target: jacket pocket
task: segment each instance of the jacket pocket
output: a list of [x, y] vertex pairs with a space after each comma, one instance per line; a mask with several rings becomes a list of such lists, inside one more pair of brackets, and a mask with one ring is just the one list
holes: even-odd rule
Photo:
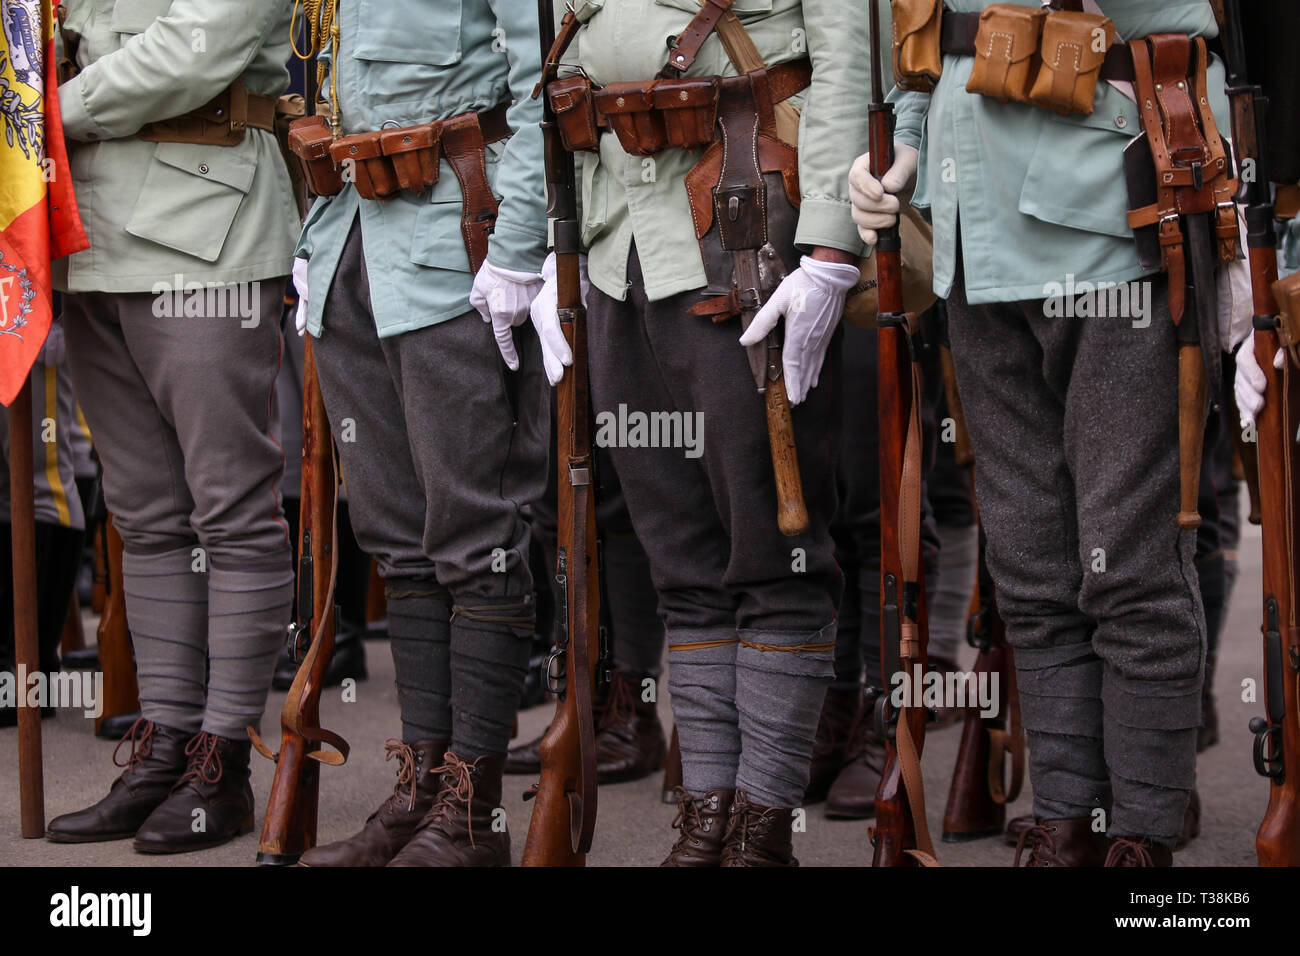
[[110, 18], [109, 30], [121, 34], [135, 34], [142, 33], [158, 18], [167, 15], [172, 4], [172, 0], [132, 0], [132, 2], [124, 2], [120, 0], [115, 5]]
[[[471, 272], [468, 255], [461, 229], [462, 208], [458, 185], [453, 195], [437, 194], [416, 213], [410, 256], [412, 262], [426, 267], [466, 273]], [[455, 185], [455, 177], [444, 168], [444, 172]]]
[[218, 147], [179, 143], [160, 143], [155, 150], [132, 215], [124, 229], [130, 234], [212, 263], [218, 259], [238, 209], [252, 185], [256, 172], [255, 156], [236, 147]]
[[1106, 91], [1091, 115], [1063, 117], [1048, 113], [1029, 161], [1018, 205], [1020, 212], [1046, 222], [1091, 232], [1127, 238], [1133, 235], [1127, 220], [1127, 191], [1123, 171], [1123, 149], [1141, 128], [1134, 104], [1113, 89]]
[[597, 155], [583, 154], [581, 191], [582, 241], [585, 246], [589, 246], [605, 227], [608, 220], [608, 204], [609, 174]]
[[354, 56], [362, 60], [433, 65], [447, 65], [459, 62], [462, 56], [461, 41], [462, 0], [439, 0], [434, 10], [413, 22], [408, 18], [392, 14], [383, 9], [375, 10], [373, 16], [362, 17], [357, 29]]

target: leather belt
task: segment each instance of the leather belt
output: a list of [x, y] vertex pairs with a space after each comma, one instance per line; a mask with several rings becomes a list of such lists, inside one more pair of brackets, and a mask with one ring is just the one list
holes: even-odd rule
[[[941, 21], [940, 36], [940, 50], [944, 55], [975, 56], [975, 43], [981, 16], [980, 12], [953, 12], [945, 8]], [[1131, 49], [1124, 42], [1118, 42], [1109, 47], [1099, 73], [1099, 79], [1133, 82], [1136, 77]]]
[[215, 145], [236, 145], [242, 141], [249, 127], [274, 132], [278, 97], [253, 93], [247, 90], [242, 80], [237, 78], [232, 84], [207, 103], [184, 114], [147, 124], [137, 133], [140, 139], [152, 142], [176, 142]]

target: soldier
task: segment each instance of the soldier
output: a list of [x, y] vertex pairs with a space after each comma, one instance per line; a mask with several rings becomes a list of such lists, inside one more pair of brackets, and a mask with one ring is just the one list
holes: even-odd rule
[[[900, 98], [895, 165], [879, 182], [869, 174], [868, 157], [860, 157], [851, 176], [855, 219], [866, 242], [896, 217], [899, 193], [916, 172], [915, 206], [928, 210], [934, 225], [934, 292], [948, 298], [949, 334], [976, 460], [980, 512], [987, 531], [988, 561], [1015, 656], [1025, 726], [1029, 737], [1036, 823], [1020, 841], [1031, 865], [1169, 865], [1193, 785], [1205, 650], [1205, 628], [1194, 563], [1196, 532], [1179, 526], [1178, 368], [1171, 279], [1142, 266], [1128, 220], [1122, 150], [1143, 126], [1122, 74], [1125, 43], [1112, 46], [1100, 79], [1082, 107], [1057, 101], [1057, 112], [1029, 102], [1023, 88], [999, 98], [966, 91], [982, 82], [971, 54], [983, 0], [946, 0], [941, 77], [933, 94], [909, 93]], [[1171, 5], [1145, 0], [1099, 3], [1123, 40], [1159, 33], [1213, 37], [1217, 32], [1210, 2]], [[1128, 314], [1058, 312], [1064, 287], [1102, 281], [1128, 284]], [[1214, 62], [1205, 83], [1221, 130], [1227, 129], [1221, 64]], [[1236, 309], [1219, 310], [1237, 321], [1221, 338], [1231, 345], [1243, 335]], [[1199, 322], [1189, 306], [1183, 323]]]
[[[548, 405], [536, 339], [526, 321], [545, 251], [546, 228], [541, 165], [540, 104], [529, 95], [541, 72], [536, 10], [528, 0], [470, 0], [450, 5], [341, 0], [332, 12], [337, 39], [320, 54], [333, 73], [326, 82], [341, 138], [333, 145], [342, 165], [335, 195], [319, 198], [308, 215], [297, 253], [307, 260], [307, 308], [299, 313], [314, 342], [320, 386], [347, 482], [351, 520], [360, 546], [376, 558], [387, 587], [389, 629], [401, 716], [401, 737], [387, 744], [399, 767], [397, 788], [355, 836], [310, 850], [299, 862], [309, 866], [510, 865], [509, 833], [498, 823], [504, 760], [529, 659], [534, 613], [529, 565], [530, 531], [522, 511], [543, 492], [547, 476]], [[390, 190], [375, 187], [398, 172], [392, 166], [352, 161], [353, 151], [373, 156], [379, 133], [426, 143], [418, 161], [439, 174]]]
[[287, 83], [289, 0], [250, 5], [229, 0], [153, 0], [143, 3], [73, 0], [68, 6], [63, 52], [80, 71], [60, 87], [60, 103], [77, 195], [92, 248], [69, 257], [56, 284], [66, 291], [64, 320], [74, 384], [104, 468], [104, 494], [124, 540], [124, 576], [143, 715], [133, 729], [127, 767], [101, 802], [50, 821], [47, 836], [58, 843], [134, 838], [137, 851], [180, 852], [220, 845], [254, 825], [247, 728], [259, 724], [292, 597], [289, 541], [278, 494], [283, 457], [272, 435], [273, 388], [280, 357], [279, 318], [297, 223], [286, 169], [272, 132], [276, 99]]
[[[568, 57], [594, 85], [575, 100], [608, 87], [591, 120], [610, 127], [581, 154], [583, 235], [592, 286], [587, 298], [592, 395], [597, 415], [659, 414], [702, 422], [702, 441], [694, 448], [615, 439], [609, 443], [632, 520], [648, 554], [669, 644], [669, 685], [684, 769], [677, 840], [664, 865], [794, 865], [791, 809], [802, 803], [819, 714], [832, 671], [833, 623], [842, 585], [827, 527], [835, 511], [835, 449], [839, 438], [836, 358], [827, 355], [848, 288], [860, 278], [855, 259], [863, 248], [850, 220], [844, 176], [866, 130], [851, 119], [863, 107], [869, 59], [865, 21], [850, 2], [735, 4], [743, 35], [725, 3], [604, 4], [587, 0], [573, 7], [580, 26]], [[758, 346], [785, 314], [784, 380], [791, 406], [809, 529], [788, 539], [778, 530], [776, 489], [764, 407], [744, 346]], [[532, 309], [552, 384], [571, 357], [558, 328], [553, 262], [548, 259], [548, 283]], [[767, 305], [755, 317], [752, 289], [738, 289], [730, 249], [757, 248], [756, 236], [770, 244]], [[737, 58], [769, 67], [743, 82], [721, 85], [717, 127], [707, 104], [701, 117], [671, 110], [712, 86], [693, 78], [737, 76]], [[762, 154], [781, 153], [780, 162], [736, 163], [721, 180], [716, 166], [718, 127], [743, 140], [730, 156], [755, 155], [744, 130], [762, 129]], [[799, 155], [775, 147], [774, 117], [805, 85]], [[665, 110], [630, 114], [654, 78], [692, 81], [656, 94]], [[765, 177], [764, 223], [755, 223], [748, 200], [759, 176]], [[692, 205], [684, 182], [695, 167], [704, 192]], [[658, 122], [675, 129], [676, 147], [653, 135]], [[713, 217], [712, 189], [732, 191]], [[714, 223], [700, 242], [694, 227], [706, 214]], [[733, 320], [736, 313], [753, 318], [744, 336]], [[743, 221], [753, 230], [738, 238], [731, 224]], [[718, 239], [724, 216], [730, 239]], [[799, 193], [788, 193], [797, 171]]]

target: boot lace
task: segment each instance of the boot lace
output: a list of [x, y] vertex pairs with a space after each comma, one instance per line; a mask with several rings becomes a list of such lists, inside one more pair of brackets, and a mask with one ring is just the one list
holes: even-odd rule
[[1154, 863], [1149, 842], [1145, 839], [1137, 839], [1118, 837], [1109, 848], [1104, 865], [1108, 867], [1154, 867]]
[[1055, 827], [1042, 824], [1035, 824], [1022, 832], [1017, 844], [1013, 867], [1021, 867], [1022, 852], [1028, 847], [1030, 852], [1024, 866], [1029, 867], [1049, 866], [1056, 855], [1056, 847], [1054, 839]]
[[176, 784], [177, 790], [188, 782], [201, 782], [211, 785], [218, 783], [223, 776], [223, 767], [219, 750], [220, 737], [202, 730], [186, 745], [185, 754], [189, 759], [186, 771]]
[[614, 727], [626, 725], [631, 719], [635, 712], [637, 694], [634, 682], [616, 670], [610, 684], [608, 695], [603, 712], [597, 715], [597, 730], [601, 731]]
[[694, 833], [698, 829], [702, 828], [703, 822], [700, 808], [708, 801], [694, 798], [681, 785], [672, 789], [678, 800], [678, 808], [676, 817], [671, 825], [673, 829], [682, 831], [684, 836]]
[[409, 795], [407, 801], [407, 812], [413, 810], [415, 802], [418, 773], [418, 762], [413, 748], [405, 742], [395, 738], [389, 738], [385, 743], [385, 762], [395, 759], [399, 760], [397, 779], [393, 793], [388, 800], [388, 804], [395, 809], [403, 787], [409, 786]]
[[[113, 752], [113, 763], [129, 772], [134, 770], [151, 754], [157, 725], [144, 717], [139, 717], [131, 726], [124, 736], [120, 739]], [[119, 753], [123, 745], [130, 741], [130, 752], [125, 762], [119, 761]]]
[[471, 847], [475, 846], [473, 834], [472, 802], [474, 794], [474, 764], [468, 763], [449, 751], [445, 756], [446, 763], [429, 771], [442, 775], [442, 785], [434, 804], [423, 822], [425, 827], [451, 820], [458, 807], [464, 805], [466, 814], [468, 833]]
[[748, 836], [755, 834], [769, 823], [779, 811], [775, 808], [761, 808], [751, 802], [745, 792], [738, 790], [735, 795], [730, 818], [724, 839], [727, 844], [733, 843], [733, 834], [739, 830], [739, 852], [744, 853]]

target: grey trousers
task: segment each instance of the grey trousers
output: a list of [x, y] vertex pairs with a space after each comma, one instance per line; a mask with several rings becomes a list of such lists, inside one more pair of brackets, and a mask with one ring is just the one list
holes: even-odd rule
[[1089, 816], [1096, 807], [1107, 811], [1110, 834], [1146, 836], [1170, 843], [1179, 832], [1195, 769], [1195, 741], [1205, 649], [1205, 630], [1193, 558], [1196, 534], [1176, 526], [1179, 496], [1176, 341], [1163, 277], [1152, 280], [1150, 325], [1136, 329], [1129, 318], [1045, 318], [1042, 301], [969, 305], [960, 271], [948, 307], [953, 356], [975, 453], [978, 500], [987, 535], [987, 558], [1015, 656], [1025, 725], [1029, 736], [1036, 815], [1042, 818]]
[[454, 604], [498, 603], [531, 595], [532, 581], [528, 561], [530, 529], [520, 510], [544, 492], [548, 458], [549, 405], [537, 338], [528, 322], [514, 331], [521, 369], [511, 375], [501, 360], [491, 328], [476, 312], [397, 336], [379, 339], [372, 314], [361, 231], [354, 222], [328, 293], [325, 330], [315, 343], [318, 376], [341, 461], [354, 531], [362, 549], [376, 558], [381, 577], [433, 579], [450, 592]]

